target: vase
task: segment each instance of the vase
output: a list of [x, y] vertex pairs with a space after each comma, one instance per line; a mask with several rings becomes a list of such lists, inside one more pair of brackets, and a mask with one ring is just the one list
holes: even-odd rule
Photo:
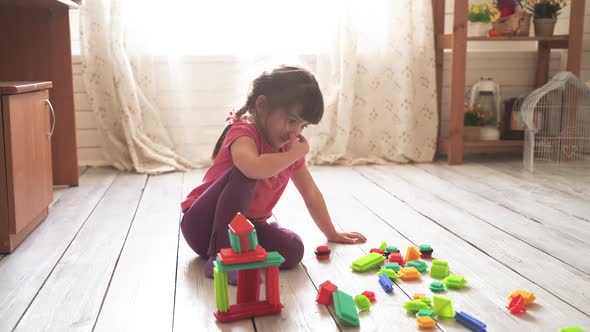
[[490, 29], [490, 23], [476, 22], [468, 22], [468, 30], [467, 32], [470, 37], [488, 36], [488, 33]]
[[480, 132], [480, 140], [485, 141], [496, 141], [500, 139], [500, 132], [498, 128], [494, 126], [489, 126], [485, 127], [481, 127]]
[[557, 20], [554, 18], [545, 18], [541, 19], [535, 19], [533, 20], [534, 26], [535, 36], [553, 36], [554, 32], [555, 25]]
[[463, 137], [465, 141], [475, 141], [480, 140], [480, 129], [483, 127], [475, 126], [465, 126], [463, 130]]

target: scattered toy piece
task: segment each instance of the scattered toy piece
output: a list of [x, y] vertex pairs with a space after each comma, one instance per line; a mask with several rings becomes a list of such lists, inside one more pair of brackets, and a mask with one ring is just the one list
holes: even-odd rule
[[431, 317], [427, 316], [421, 316], [416, 319], [417, 325], [422, 329], [429, 329], [435, 326], [436, 323], [435, 322]]
[[337, 289], [333, 294], [333, 301], [337, 317], [343, 322], [349, 325], [354, 326], [358, 326], [360, 325], [358, 313], [353, 299], [350, 295], [343, 292]]
[[433, 250], [431, 246], [427, 244], [422, 244], [419, 246], [419, 250], [422, 258], [431, 258], [432, 256]]
[[332, 297], [333, 299], [332, 293], [336, 291], [338, 289], [336, 285], [333, 284], [328, 280], [321, 284], [320, 285], [317, 296], [316, 297], [316, 302], [320, 304], [328, 305], [332, 303]]
[[420, 317], [427, 316], [431, 317], [432, 319], [436, 319], [437, 317], [433, 310], [427, 309], [421, 309], [416, 313], [416, 317]]
[[378, 281], [381, 286], [386, 293], [390, 293], [393, 292], [393, 282], [385, 275], [379, 275], [378, 277]]
[[456, 275], [450, 275], [443, 279], [444, 284], [447, 288], [452, 289], [458, 289], [462, 288], [467, 284], [467, 280], [462, 276]]
[[413, 267], [417, 269], [420, 273], [423, 273], [427, 271], [428, 267], [426, 263], [422, 261], [418, 260], [412, 260], [414, 261], [410, 261], [405, 264], [405, 267]]
[[370, 253], [379, 253], [380, 255], [384, 255], [384, 251], [378, 248], [372, 248], [371, 250], [370, 248]]
[[406, 252], [405, 259], [406, 262], [417, 260], [419, 260], [421, 256], [421, 254], [419, 250], [414, 246], [409, 246]]
[[376, 300], [375, 295], [375, 293], [371, 291], [365, 291], [361, 293], [361, 294], [366, 296], [371, 302], [374, 302]]
[[433, 311], [441, 318], [455, 318], [455, 313], [452, 301], [450, 298], [443, 296], [438, 295], [434, 295]]
[[363, 257], [352, 262], [351, 267], [354, 271], [363, 272], [371, 269], [383, 263], [385, 259], [382, 254], [374, 253], [370, 253]]
[[396, 252], [400, 252], [398, 248], [396, 246], [392, 245], [388, 245], [385, 249], [384, 251], [389, 253]]
[[354, 302], [359, 310], [364, 311], [370, 310], [371, 302], [367, 297], [367, 296], [361, 294], [354, 297]]
[[412, 299], [415, 300], [425, 297], [425, 294], [421, 293], [415, 293], [414, 295], [413, 293]]
[[522, 290], [516, 290], [510, 294], [509, 299], [511, 299], [517, 295], [521, 295], [525, 300], [525, 304], [528, 305], [532, 303], [533, 303], [536, 298], [534, 294], [534, 293]]
[[388, 260], [389, 262], [394, 263], [398, 263], [399, 265], [403, 267], [405, 265], [405, 261], [400, 252], [393, 252], [389, 254]]
[[383, 251], [386, 249], [387, 245], [386, 243], [382, 241], [379, 247], [378, 248]]
[[574, 327], [568, 327], [562, 328], [558, 331], [561, 332], [584, 332], [586, 331], [581, 328], [576, 326], [572, 326]]
[[399, 278], [405, 281], [412, 280], [416, 280], [420, 279], [421, 274], [420, 273], [416, 268], [412, 267], [404, 267], [398, 272], [399, 276]]
[[398, 276], [394, 270], [382, 268], [377, 273], [377, 275], [381, 275], [383, 274], [393, 281], [397, 280]]
[[434, 281], [429, 285], [429, 289], [433, 292], [442, 292], [446, 290], [445, 284], [442, 282], [438, 281]]
[[512, 298], [512, 299], [507, 307], [507, 308], [512, 314], [516, 314], [524, 312], [526, 312], [526, 301], [521, 295], [517, 295]]
[[412, 300], [404, 303], [403, 308], [409, 313], [414, 314], [418, 312], [419, 310], [424, 309], [429, 309], [429, 307], [423, 302], [419, 300]]
[[394, 263], [388, 262], [381, 267], [385, 269], [390, 269], [396, 272], [397, 272], [402, 268], [398, 263]]
[[329, 260], [331, 251], [328, 246], [323, 245], [317, 247], [315, 253], [317, 259], [320, 260]]
[[450, 270], [447, 261], [435, 260], [433, 260], [432, 263], [430, 271], [430, 275], [432, 278], [439, 279], [443, 279], [447, 277], [450, 273]]
[[432, 303], [430, 298], [425, 296], [418, 299], [419, 300], [423, 302], [429, 306], [427, 307], [432, 307]]
[[474, 332], [486, 332], [486, 324], [475, 318], [461, 311], [458, 311], [455, 316], [455, 320], [470, 330]]

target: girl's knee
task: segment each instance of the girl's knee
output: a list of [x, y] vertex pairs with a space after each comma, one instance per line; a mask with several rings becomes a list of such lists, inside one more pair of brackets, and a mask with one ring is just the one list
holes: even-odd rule
[[293, 238], [285, 242], [285, 246], [284, 250], [280, 251], [281, 255], [285, 258], [285, 262], [281, 266], [282, 269], [288, 269], [296, 266], [301, 262], [304, 255], [304, 246], [303, 242], [299, 236], [293, 233]]

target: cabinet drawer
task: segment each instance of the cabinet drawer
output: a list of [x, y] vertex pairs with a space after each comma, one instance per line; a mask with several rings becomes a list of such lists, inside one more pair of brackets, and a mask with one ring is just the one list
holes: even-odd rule
[[49, 134], [50, 130], [50, 111], [46, 101], [48, 97], [48, 90], [2, 96], [2, 116], [4, 135], [5, 157], [9, 218], [9, 230], [11, 234], [16, 234], [28, 225], [44, 211], [53, 199], [52, 178], [51, 148]]

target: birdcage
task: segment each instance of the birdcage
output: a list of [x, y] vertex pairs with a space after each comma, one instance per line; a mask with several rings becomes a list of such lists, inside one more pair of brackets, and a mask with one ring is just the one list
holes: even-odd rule
[[570, 72], [559, 72], [548, 83], [534, 91], [523, 101], [521, 108], [522, 116], [525, 126], [524, 167], [530, 171], [546, 168], [568, 167], [590, 168], [590, 88]]

